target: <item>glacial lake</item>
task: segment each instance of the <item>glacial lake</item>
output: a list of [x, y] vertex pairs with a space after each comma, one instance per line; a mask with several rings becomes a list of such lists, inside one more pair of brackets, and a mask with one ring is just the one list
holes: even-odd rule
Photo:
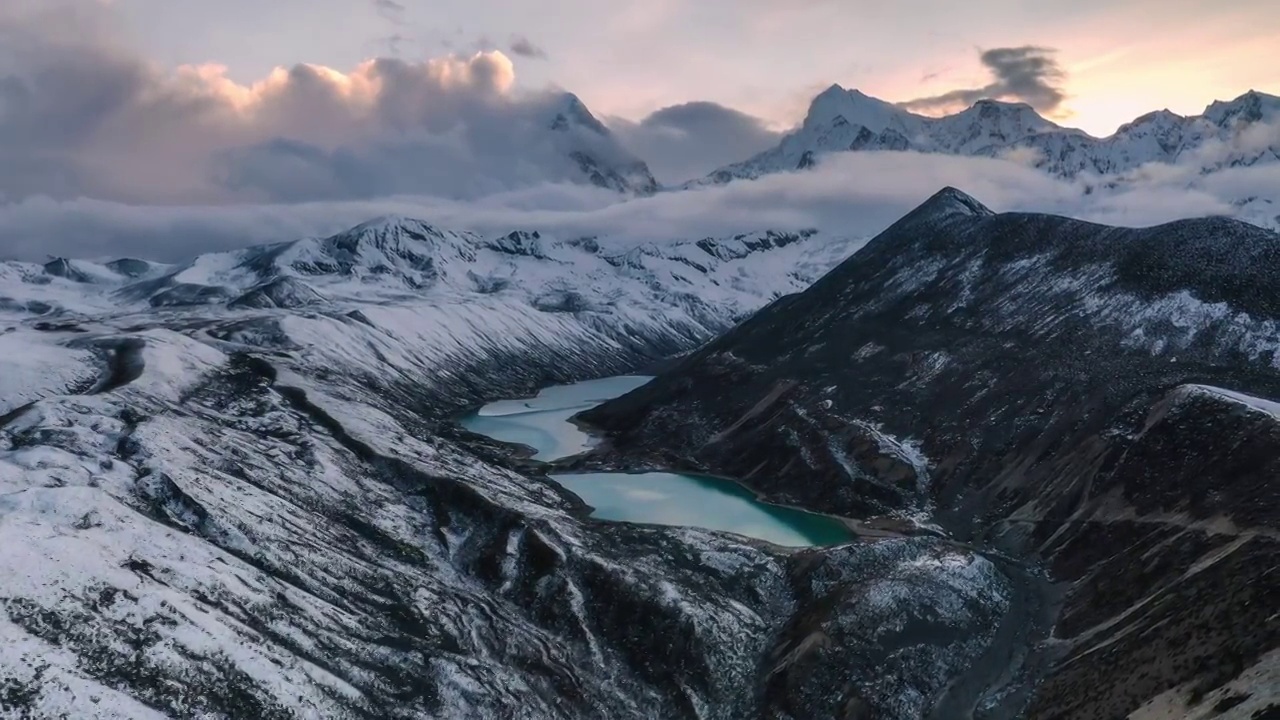
[[[592, 473], [554, 474], [552, 478], [592, 507], [591, 517], [607, 520], [696, 527], [733, 532], [783, 546], [796, 547], [837, 544], [852, 539], [849, 530], [838, 519], [759, 501], [752, 492], [731, 480], [662, 472], [658, 473]], [[618, 376], [569, 385], [545, 387], [535, 398], [496, 401], [463, 418], [460, 424], [472, 431], [502, 441], [525, 445], [535, 449], [534, 459], [549, 461], [581, 453], [591, 448], [592, 438], [568, 421], [576, 414], [642, 386], [652, 378], [641, 376]]]

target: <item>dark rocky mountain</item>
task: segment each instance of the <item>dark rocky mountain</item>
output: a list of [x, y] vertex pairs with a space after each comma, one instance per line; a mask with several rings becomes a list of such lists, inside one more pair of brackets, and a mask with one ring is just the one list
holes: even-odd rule
[[[1043, 214], [995, 214], [959, 191], [946, 188], [802, 293], [783, 297], [638, 390], [584, 414], [581, 419], [609, 434], [610, 446], [576, 465], [678, 468], [734, 477], [772, 500], [864, 519], [866, 527], [946, 536], [999, 563], [1009, 589], [993, 634], [969, 667], [919, 703], [929, 713], [906, 715], [867, 692], [867, 676], [851, 672], [843, 690], [819, 696], [794, 688], [765, 688], [765, 706], [780, 707], [804, 697], [805, 717], [1252, 718], [1276, 716], [1280, 670], [1280, 406], [1265, 398], [1280, 398], [1280, 235], [1236, 221], [1210, 218], [1141, 229], [1112, 228]], [[844, 651], [839, 642], [813, 647], [804, 661], [815, 678]], [[813, 634], [843, 627], [837, 616], [805, 615]]]

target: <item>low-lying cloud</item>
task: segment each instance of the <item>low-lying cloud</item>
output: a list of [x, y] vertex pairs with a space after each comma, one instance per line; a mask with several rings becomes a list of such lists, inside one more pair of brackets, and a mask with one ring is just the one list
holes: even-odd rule
[[722, 166], [745, 159], [774, 145], [781, 139], [781, 134], [768, 128], [760, 118], [712, 102], [698, 101], [663, 108], [636, 122], [620, 118], [609, 118], [608, 125], [626, 146], [646, 161], [656, 178], [663, 183], [674, 184], [705, 175]]
[[[398, 196], [359, 201], [203, 206], [141, 206], [95, 200], [34, 198], [0, 207], [0, 236], [9, 239], [1, 255], [35, 260], [50, 254], [92, 258], [134, 256], [173, 261], [201, 252], [336, 232], [378, 215], [400, 215], [419, 218], [440, 226], [495, 234], [517, 229], [539, 230], [559, 237], [609, 236], [610, 242], [721, 235], [754, 230], [816, 227], [841, 236], [871, 236], [946, 184], [961, 188], [995, 209], [1054, 212], [1110, 224], [1145, 226], [1190, 216], [1235, 215], [1256, 221], [1280, 222], [1280, 164], [1225, 170], [1200, 179], [1189, 169], [1159, 164], [1133, 174], [1119, 188], [1109, 189], [1097, 178], [1066, 181], [1006, 160], [925, 154], [867, 152], [828, 156], [813, 170], [621, 202], [609, 191], [566, 184], [543, 184], [467, 202], [420, 196]], [[1248, 187], [1255, 199], [1243, 207], [1232, 203]]]

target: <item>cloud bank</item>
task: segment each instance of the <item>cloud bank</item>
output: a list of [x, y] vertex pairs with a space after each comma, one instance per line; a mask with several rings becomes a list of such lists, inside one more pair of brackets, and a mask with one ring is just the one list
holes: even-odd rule
[[[423, 219], [439, 226], [496, 234], [516, 229], [538, 230], [562, 237], [597, 235], [624, 241], [719, 235], [771, 228], [792, 229], [815, 227], [843, 236], [871, 236], [945, 185], [960, 187], [995, 209], [1054, 212], [1111, 224], [1146, 226], [1190, 216], [1236, 215], [1259, 222], [1280, 222], [1280, 164], [1227, 170], [1197, 180], [1188, 169], [1149, 165], [1117, 189], [1107, 189], [1093, 180], [1064, 181], [1006, 160], [906, 153], [865, 152], [831, 155], [809, 172], [775, 174], [757, 180], [620, 202], [609, 191], [563, 184], [546, 184], [466, 202], [418, 195], [338, 202], [204, 206], [141, 206], [96, 200], [35, 198], [0, 206], [0, 236], [7, 239], [0, 255], [35, 260], [50, 254], [94, 258], [132, 256], [174, 261], [199, 252], [336, 232], [378, 215], [402, 215]], [[1245, 207], [1233, 203], [1241, 188], [1253, 189], [1254, 200]]]
[[609, 118], [608, 125], [626, 146], [648, 163], [656, 178], [663, 183], [674, 184], [705, 175], [717, 168], [747, 158], [776, 144], [781, 138], [781, 133], [770, 130], [760, 118], [711, 102], [697, 101], [663, 108], [636, 122], [620, 118]]
[[[155, 67], [106, 32], [104, 18], [84, 6], [39, 15], [0, 17], [0, 196], [15, 200], [38, 194], [63, 199], [83, 196], [132, 203], [285, 202], [368, 198], [405, 193], [470, 198], [545, 182], [566, 181], [581, 172], [565, 150], [565, 134], [547, 131], [566, 101], [561, 92], [516, 92], [514, 63], [500, 50], [417, 61], [371, 59], [346, 72], [300, 63], [247, 85], [237, 83], [218, 65], [182, 66], [171, 72]], [[395, 3], [377, 3], [391, 11]]]
[[[175, 261], [203, 252], [335, 232], [382, 214], [413, 216], [444, 227], [495, 233], [528, 228], [562, 236], [599, 235], [627, 240], [709, 236], [765, 229], [821, 228], [840, 235], [869, 237], [946, 184], [962, 188], [996, 209], [1057, 212], [1114, 224], [1148, 225], [1191, 215], [1232, 214], [1261, 223], [1280, 224], [1280, 163], [1200, 175], [1189, 168], [1148, 165], [1111, 187], [1106, 179], [1056, 180], [1014, 158], [990, 159], [896, 153], [844, 153], [824, 157], [815, 170], [625, 201], [617, 193], [574, 184], [562, 148], [547, 140], [547, 121], [564, 107], [561, 93], [518, 93], [512, 59], [497, 51], [416, 61], [374, 59], [346, 72], [305, 64], [280, 69], [253, 84], [236, 83], [217, 65], [159, 69], [110, 36], [92, 9], [19, 17], [0, 7], [0, 258], [41, 260], [50, 255], [96, 258], [132, 256]], [[744, 158], [777, 142], [778, 135], [750, 116], [707, 101], [667, 107], [637, 122], [609, 119], [620, 141], [651, 162], [663, 180], [679, 181]], [[1057, 103], [1052, 62], [1035, 48], [1011, 48], [984, 55], [998, 78], [990, 87], [1043, 103]], [[1280, 126], [1261, 124], [1221, 147], [1208, 143], [1200, 152], [1234, 158], [1242, 144], [1265, 149], [1280, 136]]]
[[980, 59], [993, 78], [989, 85], [973, 88], [960, 88], [937, 95], [919, 98], [900, 103], [901, 107], [912, 111], [935, 112], [950, 112], [963, 109], [982, 99], [1023, 101], [1044, 114], [1057, 114], [1066, 98], [1061, 85], [1067, 77], [1054, 56], [1054, 49], [1029, 46], [994, 48], [981, 52]]

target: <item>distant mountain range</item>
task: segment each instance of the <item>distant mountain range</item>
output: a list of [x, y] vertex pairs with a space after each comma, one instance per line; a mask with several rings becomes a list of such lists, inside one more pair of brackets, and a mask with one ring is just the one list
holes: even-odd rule
[[[559, 154], [572, 162], [568, 173], [575, 181], [638, 196], [721, 185], [777, 173], [802, 171], [815, 167], [832, 154], [861, 151], [902, 151], [971, 157], [1004, 158], [1032, 166], [1060, 178], [1085, 180], [1089, 188], [1123, 188], [1137, 169], [1152, 164], [1183, 167], [1192, 178], [1209, 176], [1225, 169], [1280, 163], [1280, 98], [1253, 90], [1229, 101], [1214, 101], [1200, 115], [1182, 116], [1165, 109], [1144, 114], [1103, 139], [1050, 121], [1026, 104], [981, 99], [966, 110], [944, 117], [926, 117], [855, 90], [833, 85], [813, 99], [803, 123], [771, 149], [679, 185], [660, 188], [644, 161], [631, 152], [574, 96], [566, 93], [550, 121]], [[1280, 210], [1274, 198], [1262, 197], [1247, 188], [1229, 199], [1239, 208], [1238, 216], [1264, 226], [1280, 227]]]
[[1148, 163], [1193, 164], [1202, 172], [1280, 161], [1280, 97], [1251, 91], [1229, 102], [1213, 102], [1201, 115], [1184, 117], [1166, 110], [1145, 114], [1105, 138], [1096, 138], [1080, 130], [1062, 127], [1044, 118], [1027, 104], [982, 100], [962, 112], [938, 118], [922, 116], [856, 91], [833, 85], [813, 99], [804, 122], [774, 147], [746, 160], [716, 170], [705, 177], [682, 184], [681, 189], [752, 179], [773, 173], [811, 168], [827, 154], [852, 151], [909, 151], [978, 157], [1028, 157], [1034, 166], [1061, 177], [1071, 178], [1085, 174], [1110, 175], [1128, 172]]

